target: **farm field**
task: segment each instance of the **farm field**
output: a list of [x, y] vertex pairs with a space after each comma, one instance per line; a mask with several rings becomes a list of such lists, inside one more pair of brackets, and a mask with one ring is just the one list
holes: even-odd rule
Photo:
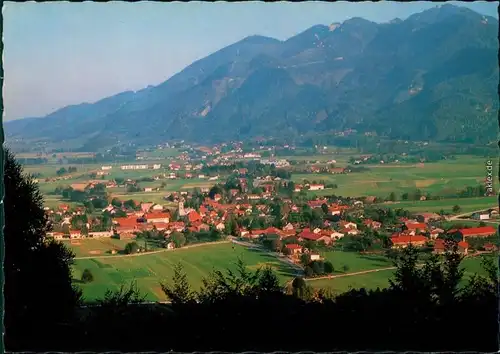
[[[194, 289], [199, 289], [203, 277], [207, 276], [212, 269], [224, 270], [228, 268], [233, 269], [238, 257], [242, 257], [249, 269], [256, 270], [262, 266], [269, 265], [276, 271], [280, 280], [283, 284], [293, 278], [294, 272], [289, 266], [268, 254], [228, 243], [202, 245], [195, 247], [134, 256], [126, 256], [96, 257], [89, 259], [76, 259], [73, 271], [73, 275], [76, 283], [85, 268], [91, 269], [95, 280], [89, 284], [78, 284], [83, 288], [85, 299], [90, 300], [102, 297], [108, 289], [116, 290], [121, 286], [136, 281], [139, 288], [147, 297], [151, 301], [164, 301], [165, 297], [159, 283], [169, 279], [173, 274], [173, 266], [180, 261], [184, 266], [190, 282]], [[328, 288], [332, 291], [338, 293], [354, 288], [365, 287], [369, 289], [382, 288], [388, 285], [388, 280], [393, 274], [393, 270], [382, 270], [365, 274], [349, 275], [351, 273], [391, 267], [391, 261], [384, 256], [370, 255], [361, 255], [356, 253], [336, 251], [322, 252], [323, 257], [332, 262], [335, 270], [334, 275], [347, 275], [331, 279], [308, 280], [308, 284], [316, 288]], [[82, 240], [80, 245], [67, 244], [80, 256], [88, 256], [92, 252], [98, 250], [105, 252], [110, 249], [110, 245], [123, 248], [127, 241], [111, 240], [109, 245], [101, 240]], [[480, 265], [482, 257], [472, 257], [464, 259], [465, 279], [476, 273], [485, 274]], [[348, 270], [344, 272], [344, 265], [348, 266]]]
[[164, 148], [160, 149], [156, 149], [151, 151], [141, 152], [141, 156], [143, 156], [147, 158], [170, 158], [178, 156], [182, 151], [182, 150], [174, 148]]
[[[425, 193], [437, 194], [462, 189], [468, 186], [476, 186], [483, 183], [486, 176], [485, 161], [480, 158], [461, 157], [456, 160], [431, 163], [420, 165], [405, 164], [395, 165], [360, 165], [370, 170], [363, 172], [356, 172], [348, 174], [293, 174], [292, 179], [299, 184], [304, 180], [313, 181], [323, 180], [327, 183], [334, 183], [338, 185], [337, 189], [331, 190], [308, 192], [317, 195], [334, 194], [344, 196], [371, 196], [386, 197], [393, 191], [398, 197], [403, 193], [413, 191], [418, 188]], [[494, 181], [494, 189], [498, 183]]]
[[[369, 273], [349, 276], [345, 276], [331, 279], [319, 279], [317, 280], [311, 279], [307, 281], [308, 285], [318, 289], [328, 289], [334, 293], [341, 293], [351, 289], [364, 288], [368, 289], [385, 288], [389, 285], [389, 280], [394, 274], [394, 269], [388, 269]], [[482, 257], [494, 257], [491, 255], [470, 257], [464, 259], [462, 263], [462, 267], [464, 270], [464, 276], [463, 281], [466, 282], [472, 276], [475, 274], [486, 276], [486, 273], [481, 266]], [[389, 262], [384, 266], [376, 267], [370, 269], [390, 267], [393, 265]], [[356, 272], [351, 269], [347, 273]]]
[[[462, 225], [470, 227], [480, 227], [481, 225], [481, 221], [471, 220], [467, 220], [455, 219], [457, 220], [449, 221], [445, 221], [441, 222], [441, 226], [445, 228], [455, 228], [458, 224], [458, 226]], [[495, 227], [495, 223], [497, 226], [500, 222], [498, 219], [491, 219], [493, 220], [488, 220], [484, 221], [486, 225], [490, 225]]]
[[438, 212], [442, 209], [450, 212], [454, 205], [459, 205], [461, 209], [460, 213], [465, 213], [497, 207], [498, 205], [497, 197], [494, 196], [490, 197], [465, 198], [453, 199], [432, 200], [426, 201], [406, 201], [387, 203], [376, 204], [381, 207], [402, 208], [414, 212]]
[[[148, 298], [152, 301], [165, 299], [158, 283], [172, 275], [173, 266], [180, 261], [185, 265], [185, 269], [190, 281], [194, 288], [199, 288], [202, 278], [208, 274], [210, 270], [214, 268], [223, 270], [232, 266], [240, 255], [250, 269], [257, 270], [259, 266], [269, 265], [276, 270], [282, 283], [291, 280], [294, 273], [292, 269], [284, 263], [265, 253], [249, 249], [235, 244], [233, 249], [231, 244], [225, 243], [222, 244], [213, 244], [137, 256], [114, 256], [103, 258], [96, 257], [91, 259], [76, 259], [74, 269], [74, 278], [79, 279], [83, 270], [88, 267], [94, 275], [94, 282], [82, 285], [86, 298], [93, 299], [103, 296], [107, 288], [117, 290], [120, 285], [136, 280], [139, 288], [148, 294]], [[342, 265], [348, 265], [348, 273], [373, 269], [389, 267], [393, 264], [383, 256], [365, 256], [354, 253], [337, 251], [324, 253], [324, 257], [332, 262], [336, 271], [335, 274], [343, 274]], [[67, 244], [80, 256], [89, 256], [92, 251], [101, 250], [103, 253], [110, 249], [110, 245], [98, 240], [82, 240], [80, 245]], [[348, 276], [344, 282], [350, 279], [355, 281], [352, 286], [363, 286], [353, 276]], [[128, 241], [112, 240], [115, 245], [123, 247]], [[376, 273], [366, 274], [367, 279], [377, 277]], [[122, 242], [125, 244], [119, 245], [115, 242]]]
[[97, 256], [110, 255], [109, 251], [110, 252], [113, 248], [117, 251], [123, 251], [127, 243], [132, 242], [131, 240], [121, 240], [114, 238], [106, 237], [104, 238], [91, 239], [73, 240], [63, 240], [62, 242], [69, 248], [74, 252], [76, 257], [82, 257]]
[[132, 281], [136, 281], [138, 288], [147, 295], [148, 300], [155, 301], [162, 301], [166, 299], [161, 289], [160, 282], [167, 280], [173, 275], [173, 268], [179, 261], [183, 264], [189, 280], [195, 290], [201, 286], [202, 278], [208, 275], [213, 268], [223, 270], [229, 268], [233, 269], [238, 257], [242, 258], [251, 270], [255, 270], [261, 266], [269, 265], [276, 270], [280, 280], [284, 283], [292, 277], [293, 271], [289, 266], [273, 257], [261, 252], [250, 250], [238, 245], [233, 245], [229, 243], [219, 243], [190, 248], [174, 250], [144, 255], [86, 259], [75, 260], [73, 275], [75, 279], [80, 279], [82, 273], [85, 268], [90, 269], [94, 276], [94, 281], [89, 284], [77, 284], [83, 288], [85, 299], [90, 300], [102, 297], [107, 289], [116, 290], [123, 284], [128, 284]]
[[349, 159], [352, 155], [344, 153], [342, 154], [329, 154], [307, 155], [302, 155], [304, 156], [297, 155], [281, 156], [277, 156], [278, 159], [285, 159], [289, 161], [310, 161], [315, 163], [318, 162], [323, 164], [329, 162], [327, 161], [335, 160], [339, 166], [347, 166]]
[[381, 268], [393, 266], [392, 265], [391, 261], [386, 257], [382, 255], [362, 255], [354, 252], [332, 251], [320, 252], [320, 255], [332, 263], [334, 270], [334, 274], [340, 274], [345, 273], [342, 269], [344, 265], [348, 266], [347, 273]]
[[[308, 280], [306, 284], [316, 289], [327, 289], [336, 294], [342, 293], [350, 290], [351, 289], [356, 289], [363, 288], [370, 289], [385, 288], [389, 286], [389, 279], [394, 275], [394, 270], [388, 269], [369, 273], [342, 277], [331, 279]], [[390, 268], [390, 265], [386, 266]]]

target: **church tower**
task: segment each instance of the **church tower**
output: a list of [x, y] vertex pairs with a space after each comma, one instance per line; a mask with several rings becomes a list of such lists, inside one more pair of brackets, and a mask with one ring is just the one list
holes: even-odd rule
[[179, 201], [178, 207], [179, 211], [179, 216], [185, 216], [184, 202], [183, 201]]

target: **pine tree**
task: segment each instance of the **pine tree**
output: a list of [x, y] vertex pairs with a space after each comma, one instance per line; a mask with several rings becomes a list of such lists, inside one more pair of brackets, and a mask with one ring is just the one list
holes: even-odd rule
[[26, 175], [12, 153], [7, 151], [5, 156], [4, 175], [5, 194], [4, 203], [5, 226], [4, 230], [5, 250], [4, 270], [5, 278], [4, 297], [6, 310], [4, 321], [6, 346], [11, 350], [23, 350], [28, 343], [35, 345], [33, 336], [39, 336], [56, 331], [54, 326], [71, 320], [75, 307], [81, 300], [81, 291], [72, 285], [71, 266], [73, 262], [74, 254], [61, 243], [45, 238], [49, 227], [48, 220], [43, 207], [43, 198], [32, 176]]

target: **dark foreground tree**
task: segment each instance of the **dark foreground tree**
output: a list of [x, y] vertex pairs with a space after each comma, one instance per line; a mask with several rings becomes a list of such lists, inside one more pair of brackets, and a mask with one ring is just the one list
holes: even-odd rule
[[38, 338], [50, 339], [44, 329], [71, 321], [75, 307], [81, 301], [81, 292], [72, 285], [71, 268], [74, 254], [60, 243], [46, 238], [48, 227], [47, 219], [43, 206], [43, 200], [37, 185], [31, 176], [26, 175], [11, 153], [7, 151], [5, 157], [4, 174], [5, 196], [4, 202], [5, 224], [4, 234], [5, 242], [5, 259], [4, 263], [5, 285], [4, 289], [5, 309], [4, 325], [6, 346], [8, 350], [29, 350], [31, 342]]

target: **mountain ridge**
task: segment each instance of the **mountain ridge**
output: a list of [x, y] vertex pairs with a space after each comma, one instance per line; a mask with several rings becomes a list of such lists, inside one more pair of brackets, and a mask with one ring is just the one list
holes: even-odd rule
[[191, 64], [161, 84], [135, 92], [124, 92], [90, 104], [67, 106], [42, 118], [31, 118], [5, 122], [6, 138], [59, 140], [84, 139], [82, 149], [92, 150], [126, 141], [155, 143], [174, 138], [200, 142], [288, 134], [292, 140], [308, 133], [354, 129], [395, 138], [474, 142], [479, 136], [496, 139], [495, 111], [498, 107], [498, 58], [498, 21], [476, 13], [469, 9], [447, 4], [411, 16], [406, 19], [380, 24], [360, 18], [354, 18], [330, 26], [316, 25], [284, 41], [259, 35], [249, 36]]

